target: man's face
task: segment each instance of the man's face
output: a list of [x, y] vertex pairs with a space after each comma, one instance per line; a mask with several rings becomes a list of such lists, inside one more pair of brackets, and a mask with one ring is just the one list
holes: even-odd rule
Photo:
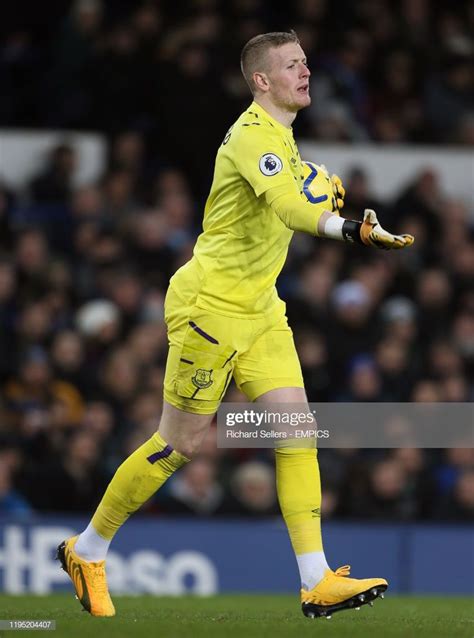
[[309, 82], [310, 72], [306, 64], [306, 57], [300, 45], [295, 43], [289, 43], [280, 47], [271, 49], [267, 52], [268, 60], [268, 72], [266, 73], [269, 85], [269, 95], [276, 106], [295, 112], [310, 105], [311, 101], [309, 93]]

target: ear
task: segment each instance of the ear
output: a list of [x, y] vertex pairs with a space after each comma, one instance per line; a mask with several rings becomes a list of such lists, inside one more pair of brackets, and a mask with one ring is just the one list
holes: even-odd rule
[[262, 72], [254, 72], [252, 77], [255, 86], [259, 91], [266, 92], [269, 90], [270, 86], [269, 80], [267, 74]]

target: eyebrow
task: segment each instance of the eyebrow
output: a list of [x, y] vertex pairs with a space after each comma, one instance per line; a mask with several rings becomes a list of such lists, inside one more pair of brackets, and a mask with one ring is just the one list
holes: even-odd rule
[[302, 58], [295, 58], [288, 61], [289, 62], [296, 62], [301, 61], [306, 64], [307, 60], [306, 56]]

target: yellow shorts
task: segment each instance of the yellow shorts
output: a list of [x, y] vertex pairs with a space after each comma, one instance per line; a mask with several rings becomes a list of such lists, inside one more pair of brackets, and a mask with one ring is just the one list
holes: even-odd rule
[[245, 319], [219, 315], [195, 306], [185, 306], [174, 289], [170, 287], [165, 300], [165, 319], [168, 330], [169, 349], [164, 384], [164, 397], [167, 402], [181, 410], [199, 414], [215, 414], [232, 378], [251, 402], [269, 390], [284, 387], [304, 387], [300, 364], [296, 351], [292, 333], [283, 309], [271, 317]]

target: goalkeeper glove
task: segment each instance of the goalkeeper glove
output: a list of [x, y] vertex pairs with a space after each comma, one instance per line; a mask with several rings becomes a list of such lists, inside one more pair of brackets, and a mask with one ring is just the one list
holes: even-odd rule
[[344, 205], [345, 190], [342, 184], [341, 180], [338, 175], [333, 174], [330, 179], [333, 191], [336, 208], [338, 212]]
[[363, 221], [360, 227], [360, 238], [364, 244], [387, 250], [392, 249], [400, 249], [412, 245], [414, 241], [414, 237], [408, 234], [398, 235], [394, 235], [383, 229], [378, 220], [375, 211], [370, 209], [365, 209]]
[[327, 169], [325, 165], [321, 163], [320, 167], [323, 171], [326, 178], [331, 185], [333, 193], [332, 204], [332, 213], [338, 215], [340, 210], [344, 205], [345, 190], [342, 184], [341, 180], [338, 176], [334, 174], [330, 177]]

